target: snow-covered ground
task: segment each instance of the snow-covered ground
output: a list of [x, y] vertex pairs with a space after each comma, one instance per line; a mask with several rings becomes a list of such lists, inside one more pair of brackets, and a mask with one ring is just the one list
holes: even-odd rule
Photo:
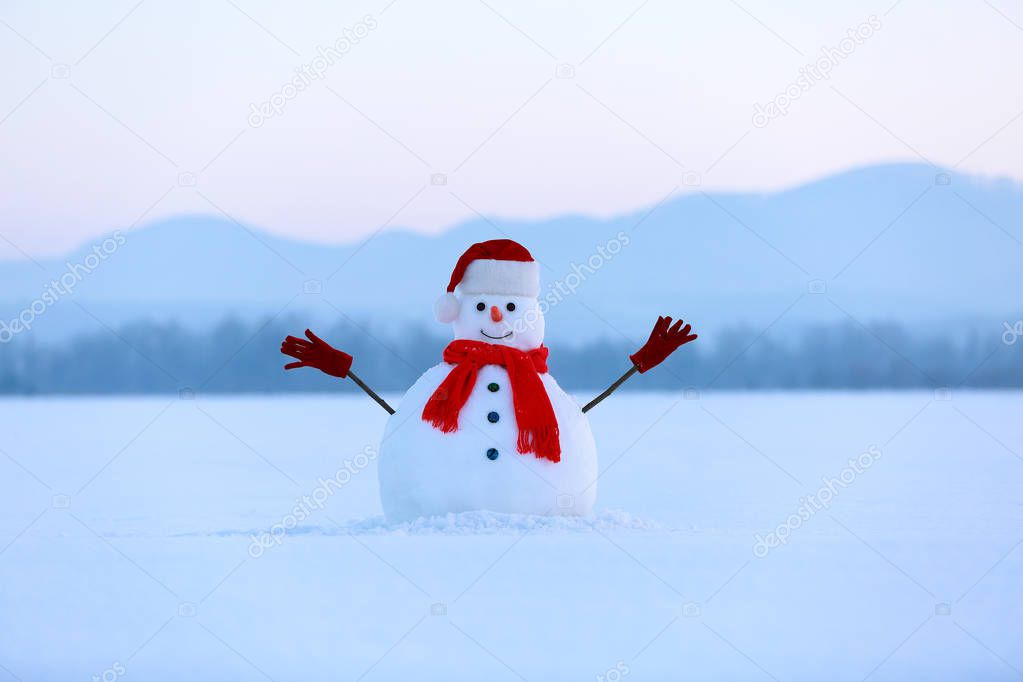
[[1023, 671], [1023, 393], [917, 393], [616, 395], [591, 413], [602, 462], [597, 515], [587, 519], [530, 518], [478, 513], [390, 526], [380, 518], [374, 454], [386, 415], [368, 399], [313, 396], [0, 400], [0, 680], [89, 680], [549, 680], [1016, 680]]

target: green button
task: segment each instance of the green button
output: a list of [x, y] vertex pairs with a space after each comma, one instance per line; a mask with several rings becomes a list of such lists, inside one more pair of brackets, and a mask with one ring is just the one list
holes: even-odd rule
[[500, 388], [498, 384], [493, 382], [490, 382], [487, 387], [490, 392], [497, 392]]

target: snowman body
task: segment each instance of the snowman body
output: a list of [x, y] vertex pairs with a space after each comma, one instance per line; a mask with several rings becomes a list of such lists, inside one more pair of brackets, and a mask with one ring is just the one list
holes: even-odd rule
[[[529, 361], [529, 369], [543, 368], [538, 375], [544, 391], [538, 394], [535, 380], [520, 386], [522, 406], [528, 421], [548, 420], [551, 411], [557, 424], [527, 424], [525, 431], [530, 447], [547, 450], [546, 456], [518, 451], [519, 430], [514, 407], [514, 387], [503, 364], [489, 364], [492, 354], [483, 360], [470, 360], [478, 373], [466, 400], [457, 410], [457, 427], [446, 432], [423, 418], [424, 407], [456, 366], [446, 361], [428, 370], [406, 393], [395, 413], [390, 417], [380, 446], [378, 464], [381, 501], [388, 520], [395, 521], [476, 510], [524, 514], [589, 515], [595, 502], [598, 467], [595, 443], [587, 419], [577, 404], [547, 372], [543, 362]], [[507, 347], [527, 354], [542, 348], [545, 330], [544, 310], [538, 298], [540, 291], [539, 267], [525, 248], [510, 240], [493, 240], [472, 245], [458, 260], [446, 292], [434, 307], [438, 321], [451, 323], [454, 340]], [[528, 436], [555, 426], [559, 434], [560, 455], [550, 451], [550, 442], [540, 445]], [[450, 405], [455, 406], [466, 394], [459, 390]], [[515, 361], [502, 351], [498, 362]], [[542, 404], [533, 405], [531, 401], [549, 401], [551, 410]]]
[[474, 510], [486, 510], [505, 513], [586, 515], [592, 511], [596, 496], [598, 469], [596, 448], [588, 420], [576, 403], [547, 372], [540, 376], [558, 422], [561, 451], [559, 463], [516, 451], [518, 433], [507, 370], [498, 365], [482, 366], [475, 387], [459, 415], [459, 429], [447, 434], [422, 419], [423, 407], [454, 366], [444, 362], [428, 370], [408, 391], [389, 420], [379, 449], [379, 479], [381, 500], [387, 520], [395, 521]]

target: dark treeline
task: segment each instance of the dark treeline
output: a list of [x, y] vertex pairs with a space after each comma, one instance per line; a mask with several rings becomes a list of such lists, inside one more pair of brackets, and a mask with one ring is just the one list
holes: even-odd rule
[[[660, 368], [627, 382], [624, 389], [838, 389], [976, 387], [1023, 387], [1023, 344], [1005, 345], [997, 332], [953, 341], [941, 335], [910, 334], [898, 325], [879, 325], [866, 329], [851, 323], [847, 325], [813, 326], [779, 339], [755, 329], [734, 328], [681, 349]], [[30, 337], [0, 347], [0, 394], [166, 393], [184, 390], [204, 393], [358, 391], [352, 383], [327, 377], [313, 370], [281, 371], [286, 360], [278, 351], [283, 336], [304, 329], [300, 321], [282, 318], [253, 324], [229, 318], [208, 332], [190, 331], [178, 325], [145, 322], [80, 336], [53, 346]], [[353, 355], [358, 374], [379, 391], [404, 391], [427, 368], [437, 363], [447, 339], [416, 326], [386, 333], [343, 321], [320, 335]], [[627, 356], [637, 349], [627, 342], [603, 340], [578, 347], [558, 346], [551, 351], [550, 372], [569, 390], [599, 391], [628, 367]]]

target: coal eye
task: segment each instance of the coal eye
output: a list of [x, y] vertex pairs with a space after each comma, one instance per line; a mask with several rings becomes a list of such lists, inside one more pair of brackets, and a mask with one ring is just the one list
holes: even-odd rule
[[506, 309], [510, 312], [514, 311], [516, 307], [514, 303], [509, 301], [506, 305]]
[[486, 307], [485, 303], [481, 301], [477, 303], [476, 308], [479, 311], [484, 311]]

